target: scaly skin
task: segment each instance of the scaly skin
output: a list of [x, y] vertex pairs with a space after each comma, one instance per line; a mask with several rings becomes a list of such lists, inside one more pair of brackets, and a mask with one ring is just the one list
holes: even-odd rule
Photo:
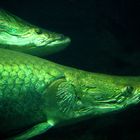
[[[140, 92], [140, 77], [123, 77], [106, 75], [102, 74], [98, 74], [87, 72], [72, 68], [59, 65], [43, 59], [33, 56], [13, 51], [2, 49], [0, 49], [0, 115], [0, 133], [5, 134], [11, 133], [17, 130], [37, 124], [48, 121], [52, 121], [54, 125], [65, 121], [70, 119], [79, 118], [89, 115], [93, 116], [97, 115], [101, 115], [105, 113], [114, 111], [124, 109], [128, 106], [140, 103], [139, 102]], [[19, 139], [28, 139], [26, 138], [16, 138]], [[57, 92], [61, 89], [61, 93]]]
[[36, 55], [40, 56], [57, 52], [65, 48], [70, 42], [70, 38], [64, 36], [64, 35], [49, 31], [30, 24], [16, 16], [9, 13], [1, 9], [0, 10], [0, 42], [1, 48], [4, 48], [18, 51], [33, 54], [31, 55]]
[[39, 59], [35, 57], [29, 56], [27, 55], [9, 51], [8, 50], [0, 49], [0, 82], [0, 125], [1, 123], [0, 130], [3, 134], [4, 133], [13, 129], [21, 128], [35, 123], [40, 122], [47, 118], [46, 114], [44, 112], [44, 106], [45, 100], [43, 96], [44, 96], [44, 91], [50, 83], [62, 77], [63, 77], [63, 73], [58, 70], [53, 66], [47, 64], [45, 60]]

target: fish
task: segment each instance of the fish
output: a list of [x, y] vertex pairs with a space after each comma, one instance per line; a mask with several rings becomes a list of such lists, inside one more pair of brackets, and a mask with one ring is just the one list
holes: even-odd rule
[[[30, 46], [34, 46], [36, 48], [40, 47], [40, 44], [30, 44], [27, 40], [35, 41], [41, 37], [37, 36], [33, 33], [29, 33], [26, 37], [25, 33], [30, 24], [22, 24], [24, 23], [21, 19], [13, 18], [6, 14], [8, 16], [0, 16], [0, 39], [0, 102], [0, 133], [4, 139], [15, 140], [27, 140], [43, 133], [56, 126], [69, 124], [71, 121], [74, 122], [96, 116], [102, 116], [105, 114], [125, 110], [140, 103], [140, 76], [119, 76], [90, 72], [74, 68], [61, 65], [41, 58], [42, 52], [36, 56], [34, 55], [37, 49], [34, 49], [33, 52], [26, 53], [25, 49], [30, 51]], [[5, 24], [9, 23], [9, 29]], [[68, 38], [66, 45], [70, 40]], [[51, 48], [53, 52], [56, 49]], [[35, 27], [31, 25], [30, 32], [32, 27]], [[2, 21], [7, 20], [6, 23]], [[23, 43], [21, 40], [24, 38]], [[62, 44], [61, 40], [59, 45]]]
[[32, 55], [43, 56], [58, 52], [61, 50], [62, 50], [67, 47], [70, 43], [71, 42], [70, 38], [61, 34], [53, 32], [50, 31], [36, 26], [31, 24], [12, 14], [7, 11], [0, 9], [0, 44], [1, 48], [3, 48], [18, 51], [23, 51], [21, 52], [32, 54]]
[[[9, 136], [9, 139], [18, 140], [26, 140], [32, 138], [45, 132], [51, 128], [57, 125], [62, 124], [67, 124], [71, 120], [75, 120], [88, 117], [99, 116], [112, 112], [117, 111], [124, 110], [131, 106], [137, 105], [140, 101], [140, 77], [119, 76], [115, 76], [97, 73], [93, 73], [69, 67], [57, 64], [53, 62], [31, 55], [11, 50], [4, 49], [0, 49], [0, 117], [0, 134], [4, 136]], [[20, 131], [25, 129], [23, 128], [28, 128], [27, 130], [20, 133], [15, 133]]]

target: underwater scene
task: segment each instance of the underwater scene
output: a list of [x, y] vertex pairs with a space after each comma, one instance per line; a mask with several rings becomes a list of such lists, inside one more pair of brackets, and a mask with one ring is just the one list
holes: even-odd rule
[[140, 22], [139, 18], [140, 8], [140, 1], [135, 1], [119, 0], [115, 1], [111, 0], [88, 0], [84, 1], [76, 0], [0, 0], [0, 140], [93, 140], [140, 140], [140, 48]]

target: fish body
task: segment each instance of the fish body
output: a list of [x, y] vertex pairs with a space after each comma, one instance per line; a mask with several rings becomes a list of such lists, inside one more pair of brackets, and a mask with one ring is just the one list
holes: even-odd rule
[[113, 76], [95, 73], [92, 73], [64, 66], [30, 55], [14, 51], [4, 49], [0, 49], [0, 116], [0, 133], [3, 135], [18, 134], [15, 132], [23, 129], [32, 127], [26, 132], [11, 139], [18, 140], [25, 140], [42, 133], [46, 131], [51, 127], [57, 124], [65, 123], [69, 120], [79, 118], [86, 116], [93, 116], [102, 115], [109, 112], [125, 109], [129, 106], [134, 105], [139, 103], [140, 93], [140, 77], [125, 77]]
[[65, 36], [64, 35], [49, 31], [31, 24], [10, 13], [1, 9], [0, 10], [0, 44], [1, 48], [3, 48], [18, 51], [35, 55], [41, 56], [54, 53], [59, 51], [65, 48], [70, 42], [70, 38]]

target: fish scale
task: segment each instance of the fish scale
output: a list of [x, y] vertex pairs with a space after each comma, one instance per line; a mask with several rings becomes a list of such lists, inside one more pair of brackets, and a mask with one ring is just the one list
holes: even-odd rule
[[[51, 68], [44, 67], [45, 63], [40, 61], [36, 59], [36, 62], [35, 60], [31, 60], [30, 57], [24, 58], [17, 56], [17, 54], [16, 53], [14, 57], [14, 52], [12, 55], [6, 52], [4, 51], [6, 50], [1, 50], [0, 54], [5, 53], [5, 54], [7, 53], [8, 54], [3, 57], [0, 57], [0, 62], [2, 63], [0, 66], [0, 78], [1, 76], [0, 82], [13, 83], [13, 85], [25, 85], [30, 87], [31, 85], [35, 87], [40, 90], [49, 84], [50, 81], [54, 81], [52, 80], [56, 78], [54, 77], [60, 74], [58, 73], [56, 75], [56, 69], [55, 72], [51, 71]], [[28, 85], [29, 83], [30, 85]], [[39, 90], [38, 92], [40, 92]], [[10, 60], [12, 61], [9, 61]]]
[[[35, 122], [42, 121], [43, 119], [40, 120], [41, 116], [45, 116], [43, 112], [45, 111], [39, 111], [44, 109], [40, 106], [45, 106], [45, 102], [43, 97], [44, 91], [47, 87], [47, 86], [58, 78], [63, 77], [63, 73], [56, 69], [51, 71], [51, 65], [46, 65], [46, 63], [43, 59], [24, 54], [2, 49], [0, 49], [0, 56], [4, 53], [3, 57], [0, 57], [0, 107], [0, 125], [1, 123], [0, 132], [2, 133], [14, 128], [16, 123], [20, 123], [16, 127], [16, 128], [30, 124], [32, 124]], [[32, 114], [36, 114], [37, 109], [38, 110], [41, 114], [33, 119], [29, 117], [28, 122], [21, 123], [16, 120], [20, 115], [22, 121], [23, 117], [24, 119], [29, 116], [27, 114], [28, 111], [30, 117], [31, 113]], [[18, 112], [17, 113], [16, 119], [14, 116], [15, 116], [14, 112]], [[5, 109], [5, 113], [3, 116], [2, 113]], [[8, 122], [6, 126], [4, 122], [6, 121]], [[6, 120], [4, 121], [2, 121], [4, 119]], [[52, 68], [53, 70], [53, 65]]]

